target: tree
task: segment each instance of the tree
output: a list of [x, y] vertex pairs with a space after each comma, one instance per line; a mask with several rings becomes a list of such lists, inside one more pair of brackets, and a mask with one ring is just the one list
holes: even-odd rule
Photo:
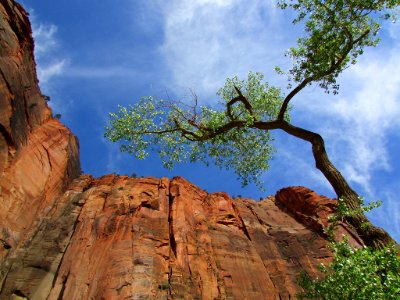
[[[400, 295], [400, 257], [396, 245], [386, 246], [380, 249], [374, 249], [370, 247], [351, 247], [346, 236], [342, 241], [336, 241], [337, 231], [339, 225], [344, 216], [359, 213], [348, 208], [343, 199], [339, 198], [336, 212], [330, 218], [330, 224], [326, 229], [329, 234], [329, 239], [331, 242], [328, 246], [332, 248], [333, 252], [333, 257], [331, 262], [327, 265], [322, 264], [318, 267], [323, 276], [313, 278], [304, 271], [300, 274], [299, 283], [304, 290], [296, 296], [300, 299], [341, 299], [345, 300], [368, 299], [399, 299]], [[360, 199], [361, 205], [360, 210], [367, 212], [375, 208], [380, 206], [381, 202], [372, 202], [368, 205], [364, 205], [363, 199]]]
[[341, 299], [345, 300], [382, 299], [399, 299], [400, 295], [400, 259], [398, 256], [398, 251], [393, 245], [374, 250], [369, 247], [352, 249], [345, 239], [341, 242], [333, 243], [333, 261], [327, 266], [321, 265], [320, 270], [324, 276], [321, 278], [312, 278], [303, 272], [300, 278], [300, 286], [305, 290], [297, 296], [300, 299], [323, 299], [330, 300]]
[[[360, 207], [359, 197], [328, 158], [323, 139], [319, 134], [291, 124], [289, 118], [290, 102], [301, 90], [313, 84], [317, 84], [327, 92], [337, 93], [339, 88], [336, 80], [342, 71], [355, 63], [366, 47], [378, 45], [379, 39], [377, 35], [383, 21], [394, 17], [394, 9], [400, 5], [400, 0], [278, 0], [278, 6], [283, 9], [292, 8], [297, 14], [293, 24], [304, 23], [306, 35], [298, 39], [297, 46], [290, 49], [287, 54], [293, 61], [293, 66], [286, 74], [288, 78], [288, 93], [284, 93], [280, 89], [263, 82], [263, 74], [249, 72], [247, 80], [240, 80], [236, 77], [227, 80], [224, 86], [216, 94], [221, 97], [217, 108], [199, 105], [195, 94], [193, 106], [181, 101], [157, 100], [151, 97], [144, 98], [134, 105], [127, 107], [119, 107], [119, 112], [110, 114], [110, 123], [104, 135], [112, 141], [122, 141], [121, 150], [128, 152], [143, 160], [149, 150], [158, 151], [165, 167], [171, 168], [175, 162], [186, 161], [201, 161], [208, 164], [212, 161], [219, 167], [233, 168], [245, 185], [250, 181], [260, 183], [257, 177], [269, 168], [269, 160], [274, 152], [270, 130], [281, 130], [311, 144], [316, 166], [331, 184], [338, 197], [343, 198], [352, 210]], [[363, 213], [346, 217], [346, 221], [354, 227], [368, 246], [379, 247], [390, 244], [393, 240], [385, 231], [370, 224]], [[284, 73], [281, 69], [276, 68], [278, 73]]]

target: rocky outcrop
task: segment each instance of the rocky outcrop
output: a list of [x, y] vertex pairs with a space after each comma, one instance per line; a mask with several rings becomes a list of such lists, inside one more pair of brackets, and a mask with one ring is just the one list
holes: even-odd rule
[[[282, 189], [277, 195], [258, 202], [243, 198], [233, 199], [225, 193], [209, 194], [182, 178], [133, 178], [111, 175], [97, 179], [80, 174], [78, 141], [72, 133], [54, 118], [37, 85], [31, 31], [27, 15], [21, 6], [10, 0], [0, 0], [0, 299], [247, 299], [293, 299], [298, 289], [297, 278], [301, 270], [316, 274], [319, 263], [329, 261], [331, 254], [327, 248], [322, 229], [335, 206], [334, 201], [301, 187]], [[341, 232], [348, 232], [344, 226]]]
[[[296, 187], [290, 187], [279, 190], [276, 194], [276, 201], [279, 206], [289, 213], [298, 221], [305, 225], [312, 230], [316, 232], [323, 232], [325, 228], [330, 225], [329, 218], [335, 211], [337, 201], [324, 196], [319, 195], [315, 192], [305, 187], [298, 186]], [[356, 247], [361, 245], [365, 245], [362, 239], [357, 234], [353, 227], [345, 223], [339, 222], [335, 229], [335, 236], [337, 240], [340, 240], [344, 235], [351, 236], [349, 243]]]
[[78, 142], [74, 135], [57, 120], [52, 117], [52, 113], [40, 91], [36, 75], [35, 63], [33, 57], [33, 42], [31, 34], [31, 29], [27, 14], [20, 5], [10, 0], [0, 0], [0, 259], [4, 258], [11, 253], [28, 232], [37, 218], [51, 205], [55, 197], [62, 193], [69, 183], [80, 174]]
[[[182, 178], [167, 179], [122, 177], [110, 175], [97, 179], [85, 175], [78, 178], [62, 196], [57, 197], [45, 217], [35, 229], [30, 238], [17, 251], [12, 259], [8, 261], [8, 269], [4, 276], [1, 297], [22, 296], [28, 299], [255, 299], [292, 299], [299, 290], [296, 279], [302, 270], [316, 275], [317, 265], [330, 259], [330, 254], [322, 234], [297, 221], [285, 207], [273, 197], [257, 202], [250, 199], [238, 198], [234, 200], [225, 193], [209, 194]], [[299, 199], [296, 188], [291, 189], [299, 207], [308, 205], [309, 199]], [[317, 203], [322, 198], [315, 194], [313, 202]], [[323, 197], [319, 209], [327, 204]]]
[[288, 210], [295, 219], [311, 228], [312, 229], [318, 232], [322, 231], [324, 227], [329, 225], [328, 218], [335, 210], [336, 204], [336, 200], [333, 200], [327, 197], [321, 196], [306, 187], [297, 186], [299, 187], [295, 187], [283, 188], [277, 192], [276, 197], [277, 203], [280, 204]]

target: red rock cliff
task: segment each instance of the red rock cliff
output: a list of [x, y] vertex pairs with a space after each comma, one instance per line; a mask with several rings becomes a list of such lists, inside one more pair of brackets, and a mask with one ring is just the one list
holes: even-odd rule
[[[63, 191], [72, 179], [76, 178], [80, 174], [78, 142], [74, 135], [56, 119], [54, 119], [39, 89], [33, 56], [33, 43], [30, 24], [26, 13], [20, 5], [10, 0], [0, 0], [0, 227], [0, 243], [1, 249], [8, 248], [13, 250], [32, 226], [37, 217], [50, 205], [55, 197]], [[0, 249], [0, 259], [8, 254]]]
[[334, 206], [334, 201], [320, 196], [305, 188], [289, 188], [279, 191], [276, 196], [257, 202], [250, 199], [233, 199], [224, 193], [209, 194], [183, 179], [130, 178], [110, 175], [95, 179], [88, 175], [80, 175], [78, 142], [68, 129], [53, 117], [38, 88], [33, 57], [33, 43], [27, 15], [21, 6], [10, 0], [0, 0], [0, 234], [0, 299], [271, 299], [293, 299], [299, 288], [295, 282], [301, 269], [315, 275], [317, 265], [331, 259], [321, 230]]
[[[325, 239], [316, 231], [295, 220], [279, 200], [271, 197], [259, 202], [249, 199], [233, 199], [224, 193], [209, 194], [181, 178], [168, 179], [119, 177], [111, 174], [98, 179], [85, 175], [76, 180], [62, 196], [56, 198], [46, 217], [36, 227], [31, 239], [22, 246], [15, 257], [9, 261], [10, 268], [4, 279], [1, 295], [7, 298], [14, 294], [31, 299], [258, 299], [291, 299], [299, 289], [296, 282], [301, 269], [315, 275], [318, 263], [329, 261], [330, 256]], [[313, 202], [327, 200], [314, 194]], [[309, 216], [315, 216], [315, 211], [309, 211]]]

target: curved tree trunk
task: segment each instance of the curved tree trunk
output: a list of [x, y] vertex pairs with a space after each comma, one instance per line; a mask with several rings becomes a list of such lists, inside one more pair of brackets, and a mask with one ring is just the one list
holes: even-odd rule
[[[330, 161], [326, 152], [323, 138], [318, 134], [296, 127], [285, 122], [283, 122], [282, 130], [301, 139], [308, 141], [312, 144], [312, 151], [316, 163], [316, 167], [320, 170], [330, 183], [334, 190], [338, 198], [342, 197], [350, 209], [356, 209], [360, 208], [360, 204], [359, 197], [355, 191], [350, 186], [342, 175]], [[394, 241], [387, 232], [380, 228], [373, 225], [364, 214], [346, 219], [352, 225], [363, 240], [367, 246], [378, 248], [393, 243]]]
[[[360, 209], [360, 204], [359, 197], [355, 191], [351, 188], [345, 179], [329, 159], [326, 152], [323, 138], [318, 134], [292, 125], [285, 121], [278, 120], [280, 121], [266, 122], [257, 122], [254, 124], [256, 128], [269, 130], [276, 129], [280, 129], [291, 135], [311, 143], [313, 155], [315, 160], [316, 166], [323, 174], [332, 186], [338, 198], [342, 197], [350, 209]], [[351, 224], [367, 246], [378, 248], [394, 243], [394, 241], [386, 231], [381, 228], [377, 227], [370, 223], [367, 217], [363, 214], [352, 217], [348, 217], [346, 221]]]

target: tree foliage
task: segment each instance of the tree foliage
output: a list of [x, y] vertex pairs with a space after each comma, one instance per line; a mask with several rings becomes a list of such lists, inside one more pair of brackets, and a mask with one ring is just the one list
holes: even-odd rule
[[400, 299], [400, 259], [397, 251], [394, 245], [385, 247], [381, 249], [373, 249], [369, 247], [359, 248], [352, 248], [346, 240], [332, 244], [333, 252], [334, 257], [332, 263], [327, 266], [321, 264], [320, 271], [324, 277], [313, 279], [306, 273], [302, 273], [299, 284], [303, 287], [304, 292], [298, 295], [299, 299], [350, 300], [362, 300], [369, 299], [373, 300], [396, 299]]
[[336, 211], [330, 218], [330, 225], [325, 232], [329, 233], [331, 242], [330, 246], [333, 251], [333, 261], [328, 265], [320, 265], [319, 268], [322, 276], [319, 278], [312, 278], [305, 271], [300, 275], [299, 282], [304, 291], [297, 296], [301, 299], [317, 299], [332, 300], [341, 299], [346, 300], [369, 299], [373, 300], [394, 299], [400, 299], [400, 259], [398, 249], [394, 244], [386, 246], [380, 249], [374, 249], [370, 247], [351, 247], [347, 237], [340, 241], [335, 241], [335, 233], [339, 224], [343, 221], [346, 216], [358, 214], [369, 211], [379, 206], [381, 202], [371, 202], [365, 206], [362, 198], [360, 200], [362, 204], [360, 209], [353, 210], [348, 207], [344, 199], [339, 199]]
[[[177, 101], [156, 100], [151, 97], [144, 98], [134, 105], [127, 108], [119, 107], [118, 113], [111, 113], [110, 126], [106, 128], [106, 136], [113, 141], [124, 140], [120, 150], [131, 153], [140, 159], [145, 158], [150, 151], [157, 151], [160, 156], [165, 167], [172, 168], [174, 163], [185, 161], [201, 161], [209, 165], [210, 160], [220, 167], [233, 169], [246, 185], [250, 181], [259, 183], [258, 178], [261, 173], [268, 169], [268, 163], [274, 150], [270, 133], [251, 128], [254, 121], [259, 119], [272, 120], [276, 118], [283, 100], [281, 90], [262, 82], [263, 74], [249, 72], [247, 80], [240, 80], [236, 77], [227, 80], [224, 86], [217, 93], [220, 97], [220, 107], [227, 108], [226, 111], [197, 104], [197, 100], [193, 106]], [[234, 105], [239, 101], [241, 105]]]
[[[287, 73], [289, 84], [289, 91], [285, 93], [263, 81], [263, 74], [250, 72], [246, 81], [240, 80], [236, 77], [227, 80], [224, 86], [217, 93], [220, 98], [219, 106], [215, 107], [198, 105], [197, 98], [194, 94], [194, 104], [190, 105], [182, 101], [158, 100], [151, 97], [144, 98], [134, 105], [127, 107], [119, 107], [119, 112], [110, 114], [110, 122], [105, 134], [112, 142], [121, 141], [121, 150], [129, 152], [140, 158], [145, 158], [150, 151], [157, 151], [161, 157], [165, 167], [170, 168], [177, 162], [186, 161], [201, 161], [207, 164], [211, 162], [222, 168], [232, 168], [245, 184], [251, 181], [261, 184], [259, 177], [269, 166], [269, 161], [274, 151], [270, 130], [280, 130], [310, 143], [317, 168], [322, 172], [334, 189], [338, 197], [344, 197], [348, 205], [353, 209], [360, 207], [358, 195], [353, 191], [343, 176], [329, 160], [322, 137], [318, 134], [291, 124], [288, 115], [291, 100], [308, 85], [317, 84], [327, 91], [337, 92], [338, 87], [336, 79], [344, 69], [355, 63], [366, 47], [377, 45], [379, 41], [378, 34], [382, 21], [394, 16], [394, 9], [400, 5], [400, 0], [279, 0], [277, 5], [283, 9], [290, 8], [297, 14], [292, 23], [305, 25], [305, 35], [299, 38], [296, 47], [291, 47], [287, 54], [293, 61], [292, 67]], [[346, 221], [352, 224], [367, 243], [377, 246], [388, 244], [392, 240], [386, 232], [367, 223], [365, 215], [347, 216]]]
[[292, 23], [304, 23], [306, 35], [297, 39], [297, 47], [291, 47], [287, 54], [295, 61], [293, 67], [290, 71], [293, 81], [300, 83], [304, 81], [311, 82], [318, 82], [320, 86], [326, 89], [330, 86], [337, 91], [336, 77], [350, 64], [355, 64], [359, 56], [363, 54], [365, 46], [375, 46], [379, 43], [378, 33], [381, 26], [381, 21], [394, 17], [391, 10], [399, 4], [398, 0], [385, 1], [375, 0], [308, 0], [288, 1], [278, 1], [278, 5], [283, 9], [291, 8], [298, 13]]

